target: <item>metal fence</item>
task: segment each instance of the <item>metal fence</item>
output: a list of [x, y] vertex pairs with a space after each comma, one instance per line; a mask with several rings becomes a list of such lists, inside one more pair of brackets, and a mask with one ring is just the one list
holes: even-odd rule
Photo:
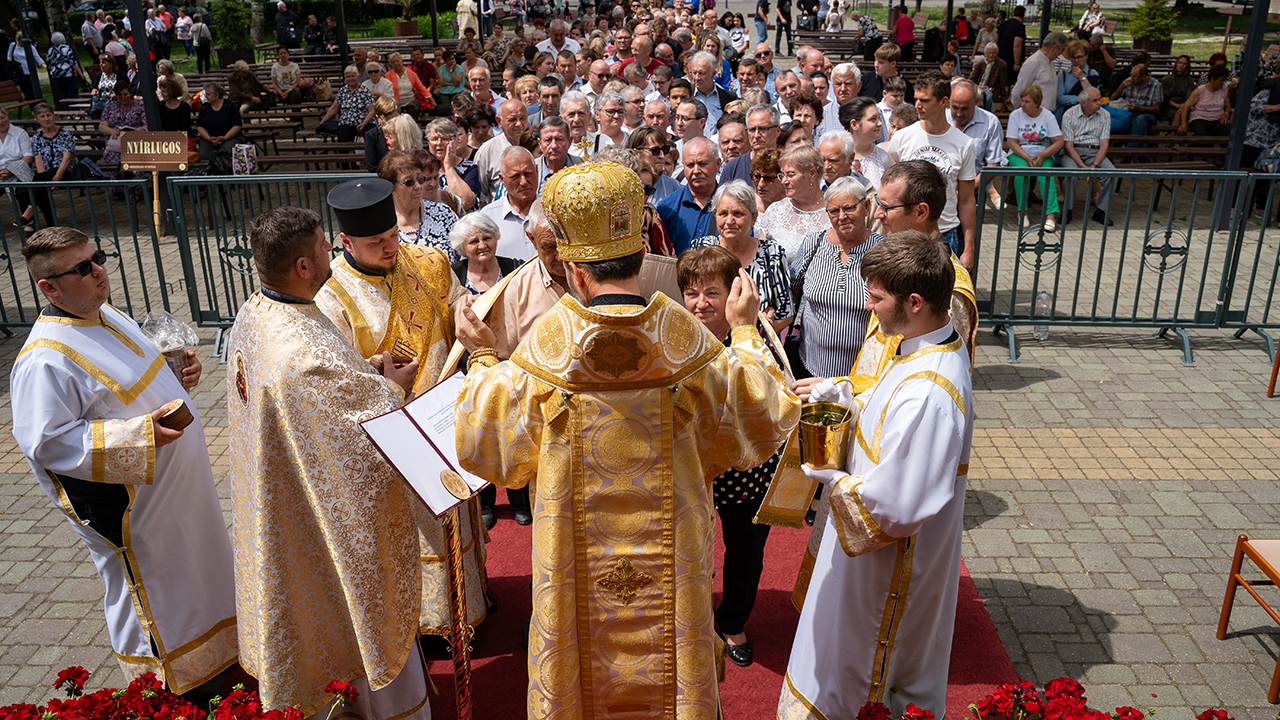
[[[21, 251], [24, 240], [29, 234], [22, 228], [24, 224], [34, 230], [50, 225], [75, 227], [85, 233], [96, 247], [106, 252], [112, 288], [110, 302], [130, 316], [139, 317], [153, 309], [171, 310], [162, 256], [152, 221], [152, 193], [147, 179], [70, 182], [50, 182], [0, 183], [7, 194], [7, 201], [0, 205], [12, 211], [0, 213], [0, 254], [4, 275], [0, 282], [0, 331], [11, 337], [11, 328], [26, 327], [33, 323], [45, 301], [28, 272]], [[32, 214], [31, 220], [21, 220], [23, 211], [30, 204]]]
[[1243, 186], [1241, 198], [1236, 205], [1236, 217], [1240, 222], [1235, 260], [1232, 269], [1231, 284], [1234, 290], [1224, 298], [1221, 327], [1235, 330], [1234, 337], [1238, 338], [1250, 330], [1259, 334], [1266, 343], [1269, 356], [1275, 359], [1276, 339], [1268, 330], [1280, 328], [1280, 308], [1276, 307], [1276, 291], [1280, 276], [1280, 241], [1266, 236], [1265, 223], [1255, 228], [1242, 218], [1248, 213], [1273, 222], [1280, 218], [1280, 174], [1251, 173]]
[[[1067, 325], [1155, 328], [1161, 336], [1172, 331], [1182, 340], [1184, 364], [1194, 365], [1188, 328], [1222, 327], [1224, 306], [1232, 296], [1236, 255], [1233, 250], [1246, 225], [1242, 212], [1232, 215], [1228, 232], [1213, 232], [1214, 206], [1218, 193], [1235, 180], [1237, 209], [1254, 186], [1243, 173], [1185, 171], [1028, 169], [1030, 168], [985, 168], [982, 175], [999, 189], [1006, 203], [1001, 211], [979, 207], [976, 287], [981, 318], [1008, 332], [1009, 362], [1017, 362], [1017, 342], [1011, 327]], [[1277, 319], [1270, 307], [1274, 289], [1274, 243], [1268, 255], [1263, 231], [1257, 233], [1256, 265], [1236, 291], [1246, 297], [1243, 313], [1254, 320], [1240, 329], [1260, 329]], [[1053, 182], [1065, 189], [1066, 182], [1084, 184], [1084, 211], [1068, 226], [1061, 212], [1056, 230], [1044, 230], [1053, 200]], [[1108, 177], [1118, 184], [1110, 201], [1111, 227], [1089, 220], [1095, 209], [1087, 182]], [[1018, 185], [1037, 186], [1041, 196], [1039, 206], [1019, 199]], [[1254, 285], [1259, 273], [1270, 272], [1271, 289]], [[1036, 307], [1041, 291], [1049, 293], [1048, 311]]]
[[193, 319], [199, 326], [220, 329], [215, 351], [220, 353], [224, 330], [230, 328], [241, 305], [257, 288], [249, 240], [250, 227], [254, 218], [274, 207], [295, 206], [311, 209], [319, 214], [325, 233], [339, 246], [334, 218], [325, 200], [328, 192], [335, 184], [371, 175], [310, 173], [298, 175], [189, 177], [172, 177], [167, 180], [188, 300]]

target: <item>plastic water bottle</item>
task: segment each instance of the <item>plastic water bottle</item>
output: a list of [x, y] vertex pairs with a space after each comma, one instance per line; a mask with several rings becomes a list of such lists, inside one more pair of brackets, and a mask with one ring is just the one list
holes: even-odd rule
[[[1053, 295], [1046, 290], [1041, 290], [1037, 296], [1035, 304], [1035, 313], [1036, 317], [1049, 317], [1052, 311]], [[1046, 340], [1049, 335], [1049, 326], [1045, 324], [1034, 326], [1033, 331], [1035, 339], [1040, 340]]]

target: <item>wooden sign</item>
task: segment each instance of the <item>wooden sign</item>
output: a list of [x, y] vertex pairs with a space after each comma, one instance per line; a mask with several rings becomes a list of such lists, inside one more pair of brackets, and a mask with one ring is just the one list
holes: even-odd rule
[[129, 131], [121, 134], [121, 169], [128, 171], [186, 171], [188, 162], [188, 147], [186, 134], [179, 132]]

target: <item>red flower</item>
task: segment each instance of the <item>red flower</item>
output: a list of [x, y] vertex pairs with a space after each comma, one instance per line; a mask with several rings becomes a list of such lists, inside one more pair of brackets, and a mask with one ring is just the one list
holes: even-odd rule
[[353, 704], [358, 698], [359, 694], [352, 684], [335, 681], [331, 681], [325, 688], [325, 692], [339, 695], [338, 703], [342, 705]]
[[1117, 720], [1143, 720], [1145, 714], [1133, 707], [1121, 707], [1116, 709], [1112, 716]]
[[86, 681], [91, 674], [81, 666], [74, 666], [63, 670], [58, 675], [53, 687], [56, 689], [61, 689], [65, 686], [68, 697], [76, 697], [80, 695]]
[[899, 720], [934, 720], [934, 716], [932, 712], [928, 710], [919, 707], [914, 704], [909, 704]]
[[1196, 720], [1234, 720], [1234, 718], [1228, 716], [1227, 711], [1220, 709], [1210, 709], [1206, 709], [1206, 710], [1196, 717]]
[[891, 712], [885, 704], [880, 702], [867, 702], [859, 711], [855, 720], [892, 720], [892, 716]]
[[24, 703], [20, 703], [0, 708], [0, 720], [40, 720], [44, 713], [44, 708], [29, 704]]
[[1047, 699], [1062, 698], [1074, 698], [1083, 701], [1085, 698], [1085, 691], [1083, 687], [1080, 683], [1070, 678], [1063, 677], [1051, 681], [1045, 685], [1044, 694]]

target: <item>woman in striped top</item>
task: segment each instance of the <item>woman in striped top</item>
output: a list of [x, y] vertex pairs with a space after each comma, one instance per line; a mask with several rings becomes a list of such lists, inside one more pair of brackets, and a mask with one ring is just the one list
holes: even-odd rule
[[860, 271], [860, 262], [865, 252], [884, 238], [868, 229], [866, 223], [870, 210], [870, 188], [854, 177], [841, 177], [831, 184], [825, 194], [825, 208], [832, 224], [830, 229], [808, 235], [803, 240], [791, 266], [792, 281], [800, 285], [801, 293], [795, 324], [801, 328], [800, 358], [807, 372], [818, 378], [846, 376], [854, 366], [865, 337], [871, 313], [866, 307], [868, 292]]

